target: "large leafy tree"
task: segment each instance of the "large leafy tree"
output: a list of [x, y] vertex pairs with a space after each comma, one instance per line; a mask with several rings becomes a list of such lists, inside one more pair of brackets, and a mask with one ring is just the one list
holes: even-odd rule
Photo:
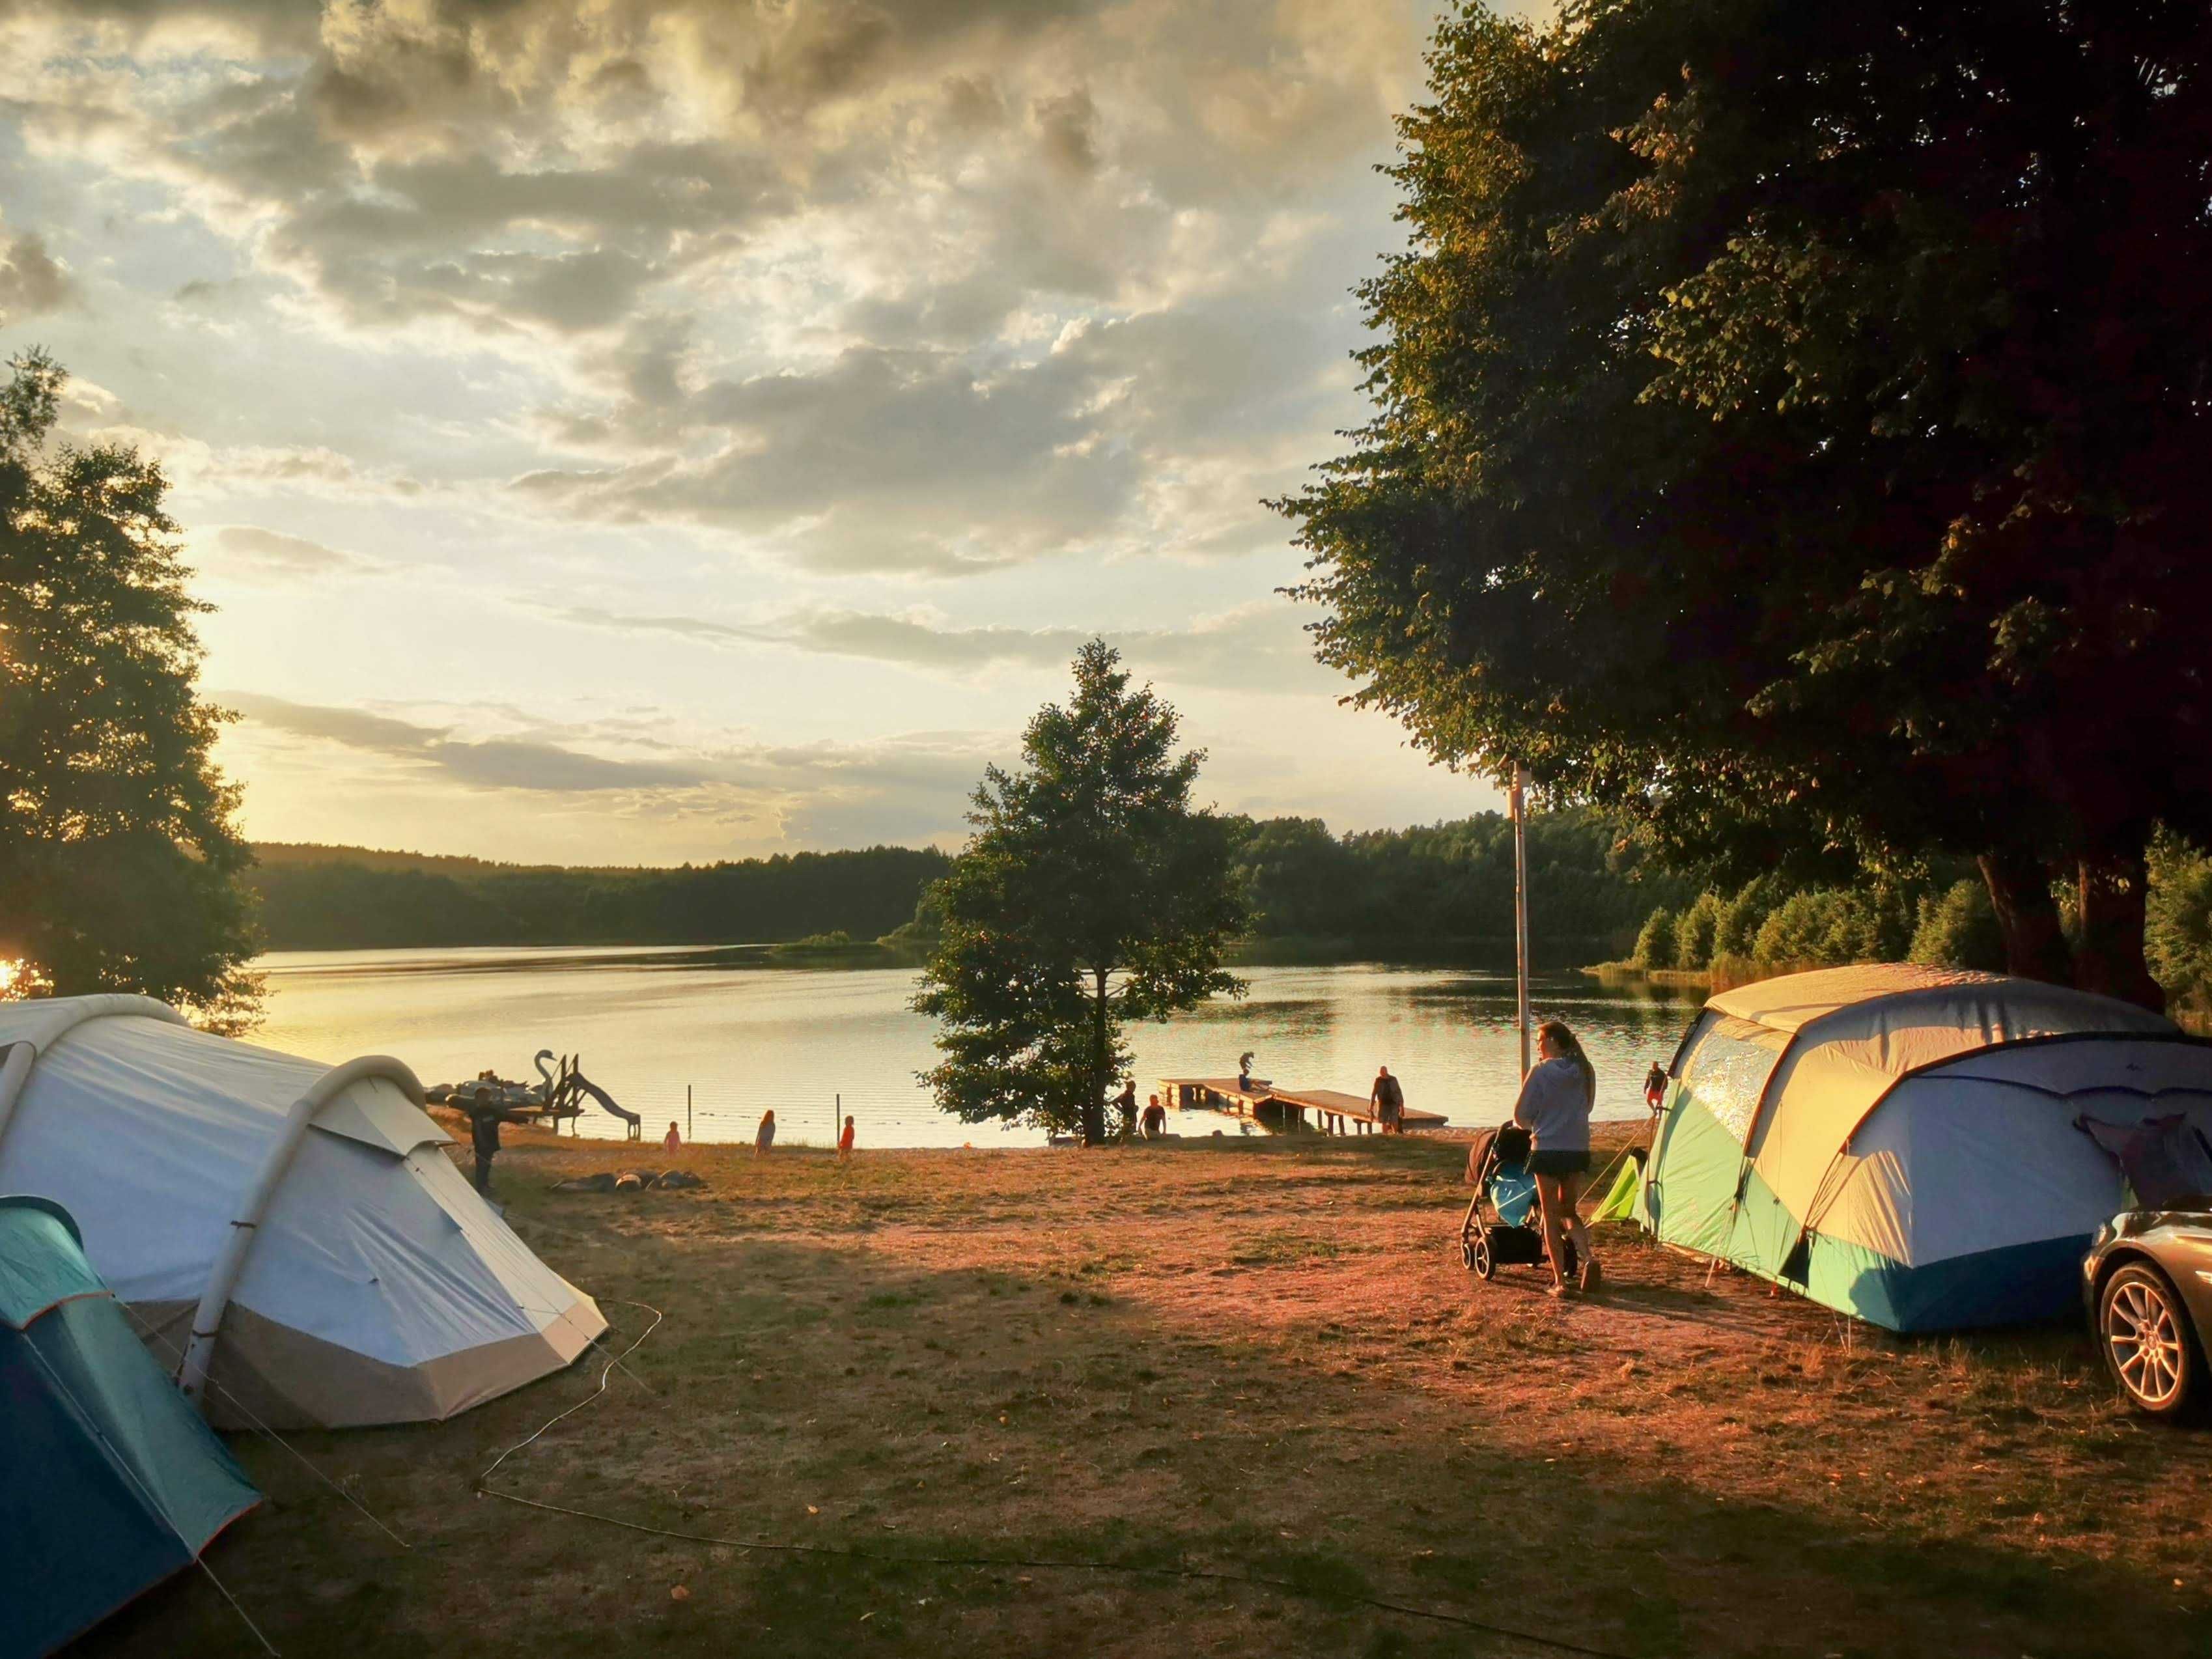
[[[2146, 843], [2160, 821], [2201, 838], [2212, 825], [2212, 690], [2207, 684], [2212, 416], [2212, 12], [2197, 0], [1575, 0], [1543, 27], [1468, 9], [1438, 28], [1431, 98], [1401, 120], [1406, 250], [1365, 286], [1373, 419], [1289, 511], [1310, 555], [1318, 650], [1443, 760], [1492, 770], [1519, 759], [1553, 793], [1629, 807], [1674, 859], [1738, 871], [1781, 861], [1811, 875], [1956, 851], [1979, 860], [2015, 969], [2156, 1003], [2142, 952]], [[2080, 915], [2074, 944], [2059, 929], [2053, 882], [2071, 886]]]
[[1231, 822], [1190, 803], [1202, 753], [1176, 751], [1178, 716], [1148, 688], [1133, 689], [1115, 651], [1093, 640], [1074, 659], [1073, 696], [1040, 710], [1025, 730], [1022, 770], [990, 769], [973, 798], [973, 836], [933, 894], [941, 930], [914, 1006], [939, 1021], [941, 1063], [923, 1076], [944, 1109], [971, 1122], [998, 1119], [1080, 1131], [1090, 1145], [1105, 1138], [1105, 1098], [1129, 1058], [1121, 1036], [1124, 1022], [1166, 1015], [1243, 987], [1221, 967], [1226, 948], [1248, 926], [1247, 902], [1234, 872]]
[[258, 985], [243, 964], [254, 948], [248, 907], [237, 877], [252, 858], [233, 821], [238, 797], [210, 758], [222, 714], [200, 700], [195, 685], [201, 652], [191, 618], [209, 607], [188, 595], [161, 469], [127, 447], [52, 442], [64, 374], [36, 351], [12, 360], [12, 377], [0, 393], [0, 975], [5, 992], [136, 990], [187, 1005], [207, 1024], [230, 1030], [251, 1021]]

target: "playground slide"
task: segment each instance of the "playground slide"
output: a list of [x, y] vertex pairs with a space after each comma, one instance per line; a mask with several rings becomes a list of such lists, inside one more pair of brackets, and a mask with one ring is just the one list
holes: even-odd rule
[[575, 1088], [592, 1097], [607, 1112], [625, 1122], [629, 1127], [634, 1139], [641, 1121], [641, 1115], [620, 1106], [605, 1091], [579, 1073], [572, 1073], [570, 1079]]

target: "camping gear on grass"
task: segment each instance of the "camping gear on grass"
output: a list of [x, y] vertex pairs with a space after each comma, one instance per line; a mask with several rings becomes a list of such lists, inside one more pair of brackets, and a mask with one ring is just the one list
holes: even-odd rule
[[2075, 1306], [2078, 1267], [2095, 1231], [2124, 1201], [2118, 1166], [2074, 1125], [2085, 1114], [2114, 1124], [2175, 1114], [2212, 1129], [2212, 1044], [2183, 1036], [2169, 1020], [2132, 1005], [2034, 981], [1889, 963], [1828, 969], [1768, 980], [1712, 996], [1679, 1049], [1641, 1199], [1660, 1242], [1729, 1262], [1894, 1331], [1939, 1330], [2063, 1316]]
[[[1461, 1243], [1463, 1264], [1484, 1281], [1492, 1279], [1499, 1266], [1541, 1264], [1547, 1259], [1535, 1179], [1527, 1168], [1534, 1149], [1528, 1130], [1511, 1122], [1480, 1133], [1470, 1146], [1465, 1179], [1476, 1189], [1462, 1219]], [[1580, 1267], [1573, 1239], [1564, 1239], [1564, 1278], [1571, 1282]]]
[[143, 997], [101, 996], [0, 1003], [0, 1191], [33, 1190], [64, 1203], [78, 1221], [91, 1264], [152, 1332], [149, 1346], [215, 1422], [336, 1427], [442, 1419], [568, 1364], [606, 1326], [594, 1303], [550, 1270], [481, 1200], [442, 1149], [450, 1139], [422, 1110], [422, 1088], [404, 1065], [375, 1055], [333, 1067], [191, 1030], [176, 1012]]
[[123, 1310], [86, 1260], [76, 1224], [63, 1206], [36, 1197], [0, 1197], [0, 1659], [26, 1659], [51, 1651], [198, 1558], [222, 1529], [260, 1503], [260, 1495], [141, 1343]]

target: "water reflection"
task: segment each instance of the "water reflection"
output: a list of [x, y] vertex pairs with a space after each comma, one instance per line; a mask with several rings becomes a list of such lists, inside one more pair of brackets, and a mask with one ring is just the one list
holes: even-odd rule
[[[332, 1060], [373, 1051], [398, 1054], [430, 1084], [471, 1077], [484, 1067], [526, 1079], [537, 1048], [580, 1054], [587, 1073], [658, 1132], [687, 1117], [699, 1137], [747, 1139], [762, 1109], [775, 1108], [782, 1139], [826, 1143], [841, 1109], [855, 1115], [863, 1146], [1034, 1145], [1036, 1133], [962, 1124], [936, 1111], [913, 1077], [933, 1061], [930, 1024], [907, 1009], [915, 975], [909, 970], [765, 967], [752, 950], [632, 947], [281, 953], [262, 959], [270, 992], [263, 1042]], [[1164, 1075], [1232, 1075], [1240, 1051], [1255, 1053], [1256, 1073], [1287, 1086], [1332, 1087], [1364, 1094], [1381, 1063], [1403, 1079], [1410, 1105], [1445, 1114], [1457, 1127], [1497, 1121], [1509, 1112], [1518, 1075], [1511, 975], [1457, 968], [1352, 964], [1247, 968], [1249, 995], [1129, 1031], [1140, 1097]], [[1639, 1116], [1644, 1067], [1670, 1053], [1696, 1006], [1693, 997], [1551, 974], [1533, 988], [1537, 1018], [1561, 1018], [1578, 1030], [1600, 1075], [1600, 1116]], [[586, 1134], [619, 1134], [616, 1121], [595, 1115], [579, 1125]], [[1174, 1127], [1202, 1133], [1216, 1125], [1187, 1114]]]

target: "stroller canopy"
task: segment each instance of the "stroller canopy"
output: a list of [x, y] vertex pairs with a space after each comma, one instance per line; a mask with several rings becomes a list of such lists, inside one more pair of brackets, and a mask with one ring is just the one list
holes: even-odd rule
[[2032, 981], [1900, 964], [1854, 967], [1786, 976], [1713, 996], [1679, 1048], [1643, 1191], [1644, 1209], [1661, 1241], [1726, 1260], [1838, 1309], [1899, 1331], [1952, 1328], [2060, 1316], [2077, 1304], [2076, 1270], [2095, 1228], [2126, 1202], [2117, 1162], [2075, 1125], [2084, 1116], [2117, 1124], [2178, 1114], [2212, 1132], [2212, 1048], [2142, 1007]]

